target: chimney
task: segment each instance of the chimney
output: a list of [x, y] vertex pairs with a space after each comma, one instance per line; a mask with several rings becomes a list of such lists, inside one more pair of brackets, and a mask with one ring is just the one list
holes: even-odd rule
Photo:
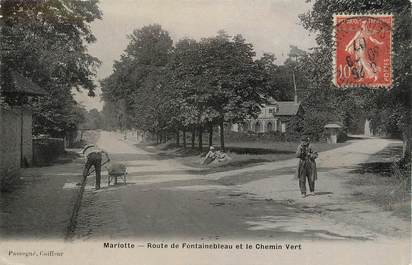
[[294, 71], [292, 71], [293, 80], [294, 90], [294, 103], [297, 104], [298, 102], [297, 95], [297, 91], [295, 77]]

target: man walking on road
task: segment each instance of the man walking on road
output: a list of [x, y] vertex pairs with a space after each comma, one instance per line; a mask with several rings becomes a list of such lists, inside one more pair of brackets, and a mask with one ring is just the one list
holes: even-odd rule
[[105, 154], [107, 161], [110, 161], [108, 154], [104, 151], [93, 145], [86, 145], [81, 151], [82, 154], [86, 157], [86, 161], [83, 172], [83, 179], [84, 181], [87, 177], [91, 166], [93, 166], [95, 171], [96, 177], [96, 182], [95, 186], [96, 190], [100, 189], [101, 174], [102, 158], [102, 154]]
[[312, 146], [310, 144], [310, 137], [303, 137], [301, 143], [298, 147], [296, 154], [297, 158], [299, 158], [299, 161], [297, 173], [299, 181], [299, 186], [301, 191], [302, 197], [306, 197], [306, 179], [308, 179], [309, 187], [311, 195], [315, 195], [314, 191], [315, 187], [315, 181], [317, 178], [317, 172], [315, 159], [317, 158], [318, 154], [312, 150]]

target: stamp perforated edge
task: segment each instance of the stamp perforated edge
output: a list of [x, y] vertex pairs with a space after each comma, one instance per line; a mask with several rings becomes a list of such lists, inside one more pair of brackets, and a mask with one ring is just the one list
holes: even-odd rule
[[[348, 13], [343, 12], [339, 13], [333, 13], [333, 29], [332, 33], [333, 51], [333, 63], [332, 67], [333, 71], [333, 83], [336, 88], [340, 88], [344, 89], [349, 88], [366, 88], [379, 89], [384, 88], [390, 90], [393, 86], [393, 60], [392, 56], [393, 52], [393, 37], [394, 17], [392, 13], [368, 13], [354, 12]], [[337, 74], [336, 59], [337, 55], [336, 34], [337, 18], [338, 16], [355, 17], [374, 17], [391, 16], [391, 27], [392, 31], [390, 35], [390, 50], [391, 80], [390, 84], [372, 84], [368, 85], [364, 84], [352, 84], [338, 85], [336, 81]]]

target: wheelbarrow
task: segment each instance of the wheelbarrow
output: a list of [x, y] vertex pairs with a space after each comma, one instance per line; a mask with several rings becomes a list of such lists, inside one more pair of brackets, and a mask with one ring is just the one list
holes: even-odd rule
[[118, 178], [123, 181], [123, 185], [127, 183], [127, 175], [128, 173], [126, 165], [122, 163], [111, 163], [107, 165], [106, 168], [108, 172], [108, 185], [109, 187], [112, 182], [115, 186], [118, 182]]
[[[109, 187], [112, 182], [115, 186], [118, 182], [118, 178], [120, 178], [123, 182], [125, 185], [127, 182], [127, 175], [128, 173], [126, 165], [122, 163], [114, 163], [109, 159], [103, 163], [101, 164], [107, 169], [108, 173], [108, 185]], [[95, 171], [94, 167], [93, 170], [90, 170], [87, 175], [88, 176], [95, 172]], [[80, 186], [80, 183], [76, 184]]]

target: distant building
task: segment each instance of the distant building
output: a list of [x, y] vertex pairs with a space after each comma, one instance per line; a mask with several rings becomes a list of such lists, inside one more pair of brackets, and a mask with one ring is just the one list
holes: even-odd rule
[[261, 109], [261, 112], [256, 119], [247, 119], [244, 123], [238, 124], [233, 124], [231, 130], [237, 132], [248, 132], [263, 133], [278, 132], [285, 133], [287, 129], [288, 123], [291, 119], [297, 115], [303, 115], [303, 110], [301, 104], [294, 101], [277, 101], [272, 98], [270, 98], [267, 105], [266, 103]]
[[0, 105], [0, 174], [3, 170], [14, 169], [31, 165], [33, 160], [32, 133], [32, 110], [24, 106], [29, 97], [45, 95], [46, 92], [30, 80], [18, 73], [13, 71], [7, 72], [2, 72], [1, 85], [1, 100], [7, 98], [9, 103], [7, 107]]
[[327, 142], [330, 144], [336, 144], [338, 141], [338, 137], [339, 131], [342, 127], [342, 126], [336, 123], [329, 123], [324, 126], [327, 136]]

